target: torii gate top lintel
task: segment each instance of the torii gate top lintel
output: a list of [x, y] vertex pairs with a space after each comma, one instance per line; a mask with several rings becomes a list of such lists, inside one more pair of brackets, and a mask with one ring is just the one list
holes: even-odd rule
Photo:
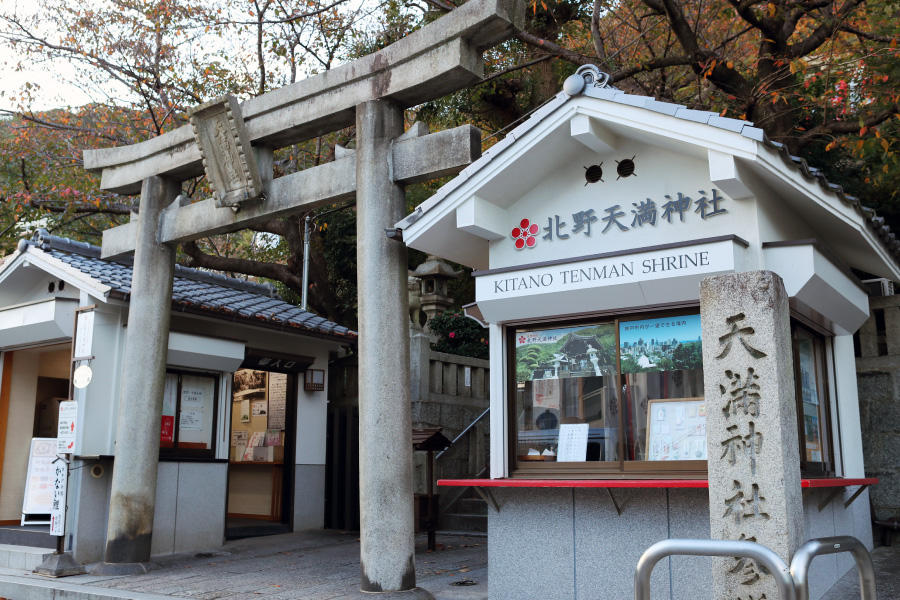
[[[524, 25], [524, 3], [519, 0], [471, 0], [459, 8], [379, 51], [319, 74], [243, 102], [241, 109], [251, 143], [274, 150], [352, 125], [355, 118], [355, 107], [366, 100], [391, 99], [404, 106], [412, 106], [436, 99], [479, 81], [483, 76], [482, 51], [509, 38]], [[142, 179], [155, 175], [183, 180], [203, 174], [200, 152], [195, 142], [191, 126], [186, 125], [155, 138], [134, 145], [84, 151], [84, 165], [87, 170], [102, 173], [101, 189], [127, 195], [140, 194]]]

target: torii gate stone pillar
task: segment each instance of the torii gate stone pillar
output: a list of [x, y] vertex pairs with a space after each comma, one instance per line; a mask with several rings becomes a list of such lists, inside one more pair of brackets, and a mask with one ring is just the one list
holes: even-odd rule
[[414, 523], [412, 442], [410, 392], [409, 337], [398, 333], [408, 329], [407, 256], [405, 245], [388, 239], [384, 232], [405, 216], [405, 193], [402, 187], [392, 182], [387, 157], [394, 139], [403, 133], [403, 109], [392, 101], [375, 100], [359, 105], [356, 110], [357, 153], [357, 270], [359, 331], [360, 507], [361, 531], [361, 589], [365, 592], [380, 592], [384, 590], [407, 590], [415, 588], [414, 543], [411, 529]]
[[[103, 232], [102, 258], [114, 259], [135, 253], [133, 288], [110, 505], [105, 559], [92, 573], [121, 574], [147, 570], [151, 546], [165, 361], [171, 303], [174, 247], [180, 243], [247, 227], [253, 224], [357, 197], [360, 405], [361, 591], [425, 598], [431, 595], [415, 586], [412, 463], [406, 246], [385, 234], [405, 214], [405, 185], [458, 173], [481, 154], [481, 133], [471, 125], [431, 134], [419, 123], [404, 134], [404, 108], [430, 101], [482, 80], [484, 50], [509, 38], [523, 28], [523, 0], [471, 0], [456, 10], [376, 53], [240, 104], [231, 97], [208, 102], [192, 111], [192, 124], [129, 147], [84, 151], [85, 168], [102, 173], [101, 188], [122, 194], [142, 193], [140, 214], [129, 223]], [[356, 150], [342, 154], [332, 162], [273, 179], [272, 151], [356, 123]], [[181, 182], [205, 173], [217, 197], [196, 202], [175, 195]]]

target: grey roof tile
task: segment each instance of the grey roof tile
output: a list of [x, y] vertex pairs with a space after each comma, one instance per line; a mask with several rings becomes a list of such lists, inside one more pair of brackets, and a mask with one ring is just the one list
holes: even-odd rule
[[639, 107], [644, 107], [648, 102], [654, 99], [645, 96], [633, 95], [623, 93], [614, 96], [613, 101], [617, 103]]
[[705, 124], [708, 124], [711, 118], [718, 115], [715, 113], [684, 108], [681, 108], [673, 115], [677, 118], [685, 120], [693, 121]]
[[746, 127], [748, 122], [736, 119], [721, 117], [722, 116], [715, 115], [709, 119], [708, 124], [715, 127], [739, 133]]
[[678, 110], [684, 108], [682, 105], [659, 101], [648, 97], [648, 101], [643, 107], [652, 111], [671, 116], [674, 116]]
[[[271, 285], [244, 281], [177, 265], [173, 285], [173, 302], [177, 307], [198, 309], [216, 315], [239, 315], [262, 322], [279, 323], [290, 328], [352, 339], [358, 337], [355, 332], [286, 302], [277, 295]], [[44, 230], [39, 230], [27, 244], [43, 251], [56, 259], [112, 288], [114, 292], [126, 299], [130, 298], [133, 267], [125, 262], [110, 262], [100, 259], [100, 248], [51, 235]]]

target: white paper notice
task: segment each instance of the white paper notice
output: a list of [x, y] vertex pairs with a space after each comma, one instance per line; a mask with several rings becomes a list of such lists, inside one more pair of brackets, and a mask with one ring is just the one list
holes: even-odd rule
[[204, 390], [202, 389], [183, 386], [182, 391], [182, 409], [186, 408], [189, 409], [202, 409], [204, 406]]
[[267, 400], [256, 400], [252, 402], [252, 417], [261, 416], [267, 416]]
[[203, 411], [191, 410], [182, 410], [180, 414], [180, 419], [179, 428], [183, 431], [190, 431], [188, 430], [198, 431], [202, 430]]
[[586, 461], [586, 454], [589, 430], [589, 424], [560, 424], [559, 433], [557, 457], [557, 462], [582, 462]]
[[268, 392], [268, 429], [285, 429], [286, 402], [287, 400], [287, 374], [270, 373], [268, 383], [269, 387]]
[[83, 311], [78, 313], [77, 322], [77, 329], [74, 352], [74, 358], [84, 358], [91, 355], [94, 315], [94, 311]]

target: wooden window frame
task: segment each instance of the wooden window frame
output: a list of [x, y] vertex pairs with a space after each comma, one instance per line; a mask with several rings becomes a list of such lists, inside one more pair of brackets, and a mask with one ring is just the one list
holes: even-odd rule
[[[827, 340], [829, 336], [797, 319], [791, 318], [791, 332], [792, 354], [794, 362], [795, 408], [797, 417], [798, 447], [800, 462], [801, 476], [813, 478], [827, 478], [835, 476], [835, 457], [831, 406], [832, 396], [829, 384], [829, 373], [827, 351]], [[801, 385], [802, 381], [799, 375], [799, 346], [796, 342], [798, 331], [803, 331], [814, 340], [817, 383], [820, 368], [821, 370], [821, 389], [820, 398], [821, 404], [820, 417], [823, 421], [820, 427], [824, 436], [822, 444], [823, 460], [818, 462], [807, 461], [805, 451], [805, 428], [802, 418], [803, 414]]]
[[[167, 368], [166, 375], [177, 375], [178, 379], [176, 395], [176, 406], [174, 418], [172, 447], [160, 447], [159, 457], [169, 459], [194, 459], [199, 458], [212, 459], [216, 457], [217, 434], [219, 415], [219, 402], [220, 374], [214, 372]], [[182, 386], [182, 379], [184, 375], [198, 377], [207, 377], [213, 379], [214, 383], [213, 408], [213, 414], [210, 447], [205, 449], [179, 447], [180, 421]]]
[[[622, 391], [626, 376], [622, 374], [619, 336], [620, 322], [698, 314], [700, 305], [695, 303], [664, 309], [647, 308], [624, 312], [605, 311], [593, 314], [562, 318], [535, 319], [507, 324], [504, 329], [506, 351], [507, 466], [511, 478], [537, 479], [695, 479], [708, 477], [707, 460], [679, 461], [624, 461], [624, 411], [622, 407]], [[599, 325], [613, 323], [616, 340], [616, 376], [618, 393], [619, 460], [607, 462], [549, 463], [520, 463], [517, 459], [518, 432], [516, 414], [516, 366], [515, 337], [521, 330], [554, 327], [558, 328], [585, 325]], [[798, 450], [801, 460], [801, 474], [805, 477], [835, 477], [835, 452], [831, 409], [832, 395], [829, 383], [829, 369], [827, 355], [827, 339], [831, 334], [791, 314], [791, 341], [794, 363], [795, 407], [798, 423]], [[823, 459], [827, 450], [827, 460], [815, 463], [805, 461], [805, 450], [798, 360], [798, 347], [794, 342], [797, 329], [801, 329], [818, 341], [816, 367], [822, 370], [822, 389], [821, 394], [824, 438], [823, 445]]]
[[[694, 479], [707, 477], [707, 460], [671, 461], [625, 461], [624, 415], [622, 394], [625, 378], [621, 371], [620, 340], [620, 322], [682, 316], [699, 314], [699, 302], [666, 309], [653, 308], [629, 311], [611, 311], [568, 318], [533, 320], [511, 323], [505, 326], [504, 338], [507, 350], [506, 355], [507, 434], [508, 470], [511, 478], [540, 479]], [[517, 458], [518, 432], [516, 414], [516, 394], [517, 390], [515, 340], [517, 332], [545, 327], [561, 328], [605, 324], [613, 324], [616, 342], [616, 381], [618, 409], [618, 461], [566, 462], [519, 462]]]

